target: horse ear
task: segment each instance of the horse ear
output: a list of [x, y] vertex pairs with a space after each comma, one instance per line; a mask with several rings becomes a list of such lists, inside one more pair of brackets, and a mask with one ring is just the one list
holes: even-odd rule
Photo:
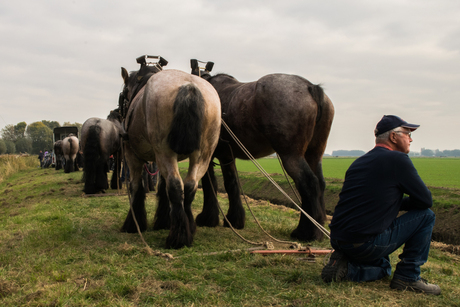
[[123, 79], [125, 84], [129, 83], [128, 82], [128, 79], [129, 75], [127, 71], [124, 67], [121, 67], [121, 75]]

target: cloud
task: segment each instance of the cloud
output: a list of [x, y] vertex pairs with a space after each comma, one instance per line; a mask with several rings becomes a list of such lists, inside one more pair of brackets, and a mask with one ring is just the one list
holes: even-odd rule
[[229, 73], [241, 81], [253, 81], [266, 74], [277, 72], [297, 74], [323, 86], [335, 105], [336, 114], [327, 150], [346, 149], [366, 150], [373, 146], [373, 128], [383, 114], [396, 114], [422, 125], [414, 136], [413, 150], [419, 147], [446, 149], [460, 148], [459, 142], [448, 137], [447, 131], [458, 131], [459, 95], [460, 3], [447, 0], [435, 1], [316, 1], [295, 0], [291, 1], [256, 0], [252, 1], [191, 0], [153, 1], [20, 0], [0, 3], [0, 37], [3, 43], [0, 49], [0, 111], [5, 125], [25, 121], [29, 124], [42, 119], [83, 123], [89, 117], [105, 117], [116, 105], [122, 82], [120, 68], [137, 69], [135, 58], [143, 54], [163, 55], [169, 62], [167, 69], [190, 70], [190, 58], [215, 61], [214, 71]]

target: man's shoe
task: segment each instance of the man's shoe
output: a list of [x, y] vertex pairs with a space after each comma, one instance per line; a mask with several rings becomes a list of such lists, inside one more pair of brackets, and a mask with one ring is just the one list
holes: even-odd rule
[[331, 256], [329, 261], [323, 269], [321, 274], [321, 278], [322, 278], [324, 282], [329, 283], [333, 281], [339, 282], [345, 280], [348, 272], [348, 262], [344, 254], [338, 251], [334, 251]]
[[404, 291], [408, 291], [421, 292], [434, 295], [438, 295], [441, 294], [441, 288], [437, 285], [428, 283], [426, 280], [422, 279], [419, 280], [414, 282], [407, 282], [400, 279], [394, 278], [393, 278], [390, 284], [390, 288]]

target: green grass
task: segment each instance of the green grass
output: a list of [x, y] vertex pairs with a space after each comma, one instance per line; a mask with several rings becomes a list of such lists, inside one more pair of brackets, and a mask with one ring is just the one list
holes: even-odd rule
[[455, 188], [460, 189], [460, 159], [456, 158], [413, 158], [412, 160], [420, 176], [425, 182], [428, 186], [437, 187]]
[[[434, 187], [440, 187], [460, 189], [460, 158], [412, 158], [413, 163], [417, 170], [420, 176], [427, 186]], [[344, 179], [346, 171], [355, 158], [337, 158], [327, 157], [323, 159], [323, 174], [325, 178], [331, 178]], [[265, 158], [257, 160], [269, 174], [275, 173], [284, 174], [277, 158]], [[237, 160], [237, 169], [241, 172], [259, 172], [256, 166], [250, 160]]]
[[[169, 231], [147, 231], [142, 235], [152, 249], [174, 254], [175, 259], [169, 260], [149, 254], [137, 234], [129, 234], [118, 232], [128, 211], [128, 196], [83, 197], [80, 173], [65, 174], [61, 171], [32, 168], [10, 176], [0, 183], [0, 306], [308, 306], [460, 306], [460, 257], [437, 249], [431, 249], [429, 262], [422, 267], [422, 276], [439, 284], [444, 293], [438, 297], [391, 291], [388, 286], [389, 280], [358, 284], [349, 282], [324, 284], [319, 277], [325, 257], [318, 257], [315, 263], [306, 262], [304, 257], [281, 255], [266, 256], [254, 255], [246, 252], [230, 253], [225, 251], [252, 248], [226, 228], [198, 228], [193, 247], [170, 251], [163, 248]], [[289, 240], [289, 234], [298, 222], [299, 213], [288, 208], [271, 205], [265, 201], [253, 202], [252, 207], [262, 224], [271, 234], [280, 239]], [[260, 242], [268, 240], [248, 216], [246, 227], [240, 233], [250, 240]], [[151, 192], [146, 199], [150, 223], [153, 217], [156, 200]], [[193, 207], [195, 215], [199, 212], [202, 204], [202, 193], [198, 191]], [[313, 242], [313, 247], [330, 248], [328, 241]], [[225, 211], [228, 206], [226, 197], [218, 197]], [[393, 267], [398, 260], [396, 253], [390, 256]], [[220, 252], [210, 256], [210, 252]], [[276, 245], [284, 249], [285, 245]]]

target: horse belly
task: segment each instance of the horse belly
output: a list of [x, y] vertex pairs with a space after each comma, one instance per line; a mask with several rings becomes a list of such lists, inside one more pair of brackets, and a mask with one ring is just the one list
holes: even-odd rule
[[[225, 133], [224, 140], [230, 140], [231, 151], [235, 158], [242, 159], [250, 159], [245, 152], [246, 150], [249, 151], [254, 158], [261, 158], [269, 155], [275, 152], [268, 138], [260, 133], [255, 132], [248, 128], [247, 130], [239, 132], [233, 132], [238, 139], [244, 147], [244, 149], [240, 147], [237, 142], [235, 142], [229, 134]], [[226, 142], [219, 142], [219, 151], [224, 155], [229, 153], [228, 146]]]

